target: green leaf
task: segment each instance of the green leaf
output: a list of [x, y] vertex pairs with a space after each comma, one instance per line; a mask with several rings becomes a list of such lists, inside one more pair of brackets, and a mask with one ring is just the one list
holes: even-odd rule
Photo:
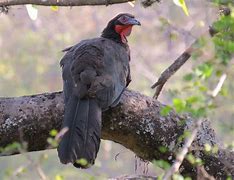
[[213, 71], [213, 67], [212, 65], [208, 63], [205, 63], [200, 65], [195, 69], [195, 73], [202, 78], [207, 78], [211, 76]]
[[173, 0], [173, 1], [177, 6], [181, 7], [186, 15], [189, 16], [189, 14], [188, 9], [184, 0]]
[[173, 180], [184, 180], [184, 177], [182, 175], [178, 174], [173, 174], [172, 179]]
[[0, 149], [0, 152], [6, 153], [10, 152], [14, 152], [17, 151], [22, 148], [22, 145], [21, 144], [17, 142], [12, 142], [14, 143], [9, 144], [5, 147]]
[[202, 107], [198, 108], [198, 110], [196, 112], [195, 116], [198, 117], [202, 117], [206, 116], [207, 110], [205, 107]]
[[208, 89], [206, 86], [202, 85], [201, 86], [200, 84], [199, 89], [201, 92], [206, 92]]
[[57, 6], [51, 6], [50, 8], [52, 9], [50, 10], [57, 11], [59, 10], [59, 7]]
[[219, 77], [223, 74], [223, 71], [219, 70], [217, 70], [215, 74], [218, 78]]
[[194, 156], [193, 154], [189, 153], [186, 157], [187, 160], [193, 165], [202, 165], [202, 163], [203, 163], [201, 159]]
[[192, 104], [197, 102], [201, 100], [200, 99], [198, 96], [192, 96], [186, 99], [186, 101], [187, 104]]
[[42, 161], [43, 160], [47, 160], [49, 156], [47, 155], [49, 154], [43, 153], [41, 156]]
[[57, 135], [58, 131], [56, 129], [52, 129], [49, 134], [51, 135], [49, 136], [55, 137]]
[[182, 121], [182, 119], [176, 123], [178, 124], [176, 125], [180, 126], [184, 126], [186, 124], [186, 120], [184, 118]]
[[16, 176], [18, 176], [22, 175], [22, 174], [27, 172], [27, 169], [24, 167], [20, 167], [17, 169], [17, 173]]
[[232, 180], [232, 177], [230, 176], [228, 176], [226, 180]]
[[64, 177], [61, 175], [57, 174], [55, 177], [55, 180], [64, 180]]
[[163, 146], [161, 146], [160, 145], [159, 150], [161, 153], [166, 153], [168, 151], [167, 147]]
[[216, 55], [221, 62], [222, 64], [227, 65], [228, 63], [231, 59], [234, 52], [234, 17], [232, 16], [221, 16], [221, 18], [213, 24], [215, 31], [218, 31], [212, 39], [215, 46], [216, 54]]
[[230, 5], [232, 3], [233, 4], [234, 3], [233, 0], [212, 0], [212, 2], [217, 3], [219, 5]]
[[206, 143], [204, 146], [204, 148], [206, 152], [210, 152], [212, 149], [211, 145]]
[[183, 77], [184, 82], [185, 81], [191, 81], [194, 77], [193, 73], [189, 73], [187, 74]]
[[178, 112], [179, 113], [185, 110], [186, 106], [186, 102], [183, 100], [178, 98], [174, 98], [173, 101], [173, 105], [175, 108], [177, 113]]
[[228, 95], [228, 88], [224, 86], [224, 87], [221, 88], [220, 94], [225, 97], [229, 96]]
[[179, 135], [178, 142], [181, 142], [186, 138], [190, 136], [191, 136], [191, 132], [187, 130], [185, 130], [183, 134], [180, 136]]
[[48, 139], [47, 137], [47, 140], [48, 144], [49, 144], [53, 147], [57, 147], [58, 146], [58, 142], [54, 139], [49, 137]]
[[219, 147], [216, 145], [214, 145], [212, 149], [212, 153], [215, 154], [217, 154], [219, 150]]
[[160, 115], [165, 116], [167, 116], [170, 112], [172, 109], [172, 107], [168, 106], [163, 107], [160, 111]]
[[4, 173], [6, 176], [12, 176], [12, 174], [16, 171], [10, 168], [7, 168]]
[[155, 160], [154, 159], [153, 164], [165, 170], [169, 169], [171, 166], [167, 161], [163, 160]]
[[201, 165], [204, 164], [204, 163], [201, 158], [196, 158], [195, 161], [196, 166], [197, 165]]
[[76, 160], [76, 163], [81, 164], [79, 165], [85, 166], [89, 163], [88, 162], [86, 159], [82, 158], [78, 160]]
[[195, 163], [195, 158], [193, 154], [189, 153], [186, 157], [186, 158], [193, 166]]

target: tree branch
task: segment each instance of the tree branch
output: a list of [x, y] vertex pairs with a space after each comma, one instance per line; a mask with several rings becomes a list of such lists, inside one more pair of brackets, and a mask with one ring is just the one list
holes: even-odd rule
[[[218, 33], [211, 25], [208, 30], [205, 32], [191, 44], [189, 48], [182, 53], [169, 67], [163, 71], [160, 76], [156, 83], [154, 83], [151, 87], [152, 89], [156, 88], [154, 93], [153, 98], [157, 99], [161, 92], [163, 87], [170, 77], [176, 73], [187, 61], [191, 56], [198, 48], [196, 48], [196, 45], [201, 37], [207, 35], [205, 34], [209, 34], [212, 38], [216, 33]], [[220, 13], [221, 13], [226, 16], [229, 16], [231, 13], [231, 9], [228, 7], [220, 7]], [[220, 79], [224, 81], [225, 79], [226, 78], [222, 79]]]
[[102, 5], [107, 5], [123, 3], [135, 1], [133, 0], [0, 0], [0, 7], [19, 5], [31, 4], [35, 5], [52, 6], [78, 6]]
[[171, 178], [172, 177], [174, 173], [178, 172], [181, 165], [185, 158], [185, 157], [189, 151], [189, 149], [192, 143], [196, 137], [198, 131], [200, 127], [202, 121], [201, 119], [199, 120], [195, 123], [195, 127], [192, 131], [190, 136], [186, 138], [185, 142], [182, 149], [181, 150], [176, 156], [176, 160], [175, 161], [171, 167], [165, 174], [163, 178], [163, 180], [167, 180]]
[[[134, 152], [140, 158], [151, 161], [155, 159], [163, 159], [172, 162], [179, 148], [184, 145], [177, 139], [182, 135], [185, 130], [190, 130], [193, 123], [193, 120], [187, 116], [182, 117], [172, 111], [166, 116], [160, 116], [160, 109], [164, 107], [161, 103], [151, 98], [132, 91], [126, 90], [122, 97], [120, 104], [115, 108], [111, 109], [104, 113], [102, 122], [103, 126], [102, 131], [102, 138], [114, 141], [123, 145]], [[9, 98], [0, 98], [0, 146], [2, 147], [16, 141], [20, 142], [22, 138], [28, 143], [28, 151], [34, 151], [43, 150], [48, 147], [47, 140], [50, 130], [60, 128], [63, 115], [63, 98], [61, 92], [52, 93], [29, 96]], [[228, 173], [234, 176], [234, 153], [222, 149], [216, 154], [209, 154], [204, 151], [204, 144], [208, 143], [211, 147], [218, 144], [213, 130], [211, 129], [208, 121], [204, 121], [201, 125], [200, 129], [190, 149], [194, 154], [204, 160], [204, 167], [207, 172], [216, 178], [226, 179]], [[180, 169], [182, 174], [188, 174], [192, 177], [196, 177], [196, 168], [184, 160]], [[167, 148], [167, 152], [162, 153], [159, 148], [163, 146]], [[24, 135], [20, 140], [20, 133]]]
[[182, 53], [168, 68], [161, 73], [160, 77], [157, 82], [152, 85], [151, 88], [156, 88], [155, 92], [153, 96], [153, 98], [157, 99], [163, 87], [169, 78], [179, 69], [184, 65], [187, 60], [191, 57], [192, 47], [195, 43], [193, 43], [192, 46]]

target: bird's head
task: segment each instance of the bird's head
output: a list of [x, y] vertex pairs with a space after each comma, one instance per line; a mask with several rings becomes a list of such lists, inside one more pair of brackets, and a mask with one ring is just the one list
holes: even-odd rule
[[132, 28], [135, 25], [141, 25], [139, 21], [135, 19], [135, 18], [133, 15], [125, 13], [122, 13], [118, 15], [111, 20], [109, 22], [106, 27], [103, 31], [102, 33], [102, 37], [112, 39], [112, 40], [126, 44], [127, 42], [126, 36], [128, 36], [131, 34]]

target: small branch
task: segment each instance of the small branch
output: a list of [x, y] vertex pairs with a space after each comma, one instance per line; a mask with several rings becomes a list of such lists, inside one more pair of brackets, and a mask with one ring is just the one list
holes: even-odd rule
[[197, 134], [202, 122], [201, 118], [200, 120], [197, 121], [193, 130], [191, 133], [190, 137], [186, 138], [184, 145], [180, 152], [176, 155], [176, 160], [173, 164], [171, 168], [167, 171], [163, 178], [163, 180], [167, 180], [171, 178], [169, 177], [173, 177], [171, 176], [180, 170], [179, 169], [185, 157], [189, 150], [189, 148], [196, 137]]
[[219, 92], [220, 92], [224, 82], [227, 76], [226, 74], [223, 74], [220, 78], [218, 83], [214, 90], [213, 90], [211, 94], [213, 96], [211, 97], [216, 97]]
[[204, 166], [200, 165], [202, 166], [197, 166], [197, 172], [198, 176], [197, 179], [200, 180], [198, 179], [211, 180], [215, 180], [215, 178], [214, 177], [209, 175], [205, 169]]
[[143, 7], [147, 8], [148, 7], [152, 6], [155, 2], [159, 2], [162, 0], [142, 0], [141, 5], [142, 3]]
[[[160, 77], [156, 83], [151, 86], [152, 89], [156, 88], [153, 98], [157, 99], [162, 90], [163, 87], [170, 77], [176, 73], [185, 63], [191, 56], [191, 54], [198, 48], [194, 48], [197, 43], [199, 39], [199, 38], [193, 42], [191, 46], [178, 57], [163, 73], [161, 73]], [[204, 33], [203, 32], [202, 36], [208, 32], [211, 37], [213, 37], [217, 32], [211, 25], [208, 30]], [[230, 8], [222, 8], [220, 12], [226, 16], [230, 15]]]
[[42, 169], [40, 164], [39, 161], [35, 161], [30, 155], [30, 154], [27, 153], [27, 142], [25, 142], [23, 138], [23, 134], [22, 129], [19, 129], [20, 141], [22, 145], [22, 147], [19, 147], [19, 152], [23, 155], [25, 156], [28, 161], [28, 163], [27, 167], [31, 166], [32, 167], [34, 168], [41, 180], [47, 180], [47, 178], [43, 170]]
[[167, 81], [180, 67], [184, 65], [184, 63], [191, 57], [191, 53], [195, 50], [191, 47], [198, 41], [195, 41], [191, 46], [190, 48], [189, 48], [184, 52], [163, 72], [160, 76], [160, 77], [156, 83], [151, 86], [152, 90], [154, 88], [156, 88], [156, 90], [154, 94], [153, 98], [157, 99], [163, 87]]
[[155, 176], [141, 175], [124, 175], [122, 176], [117, 177], [113, 178], [109, 178], [108, 180], [155, 180], [159, 179]]
[[4, 7], [18, 5], [32, 4], [35, 5], [52, 6], [80, 6], [97, 5], [107, 5], [123, 3], [135, 1], [133, 0], [0, 0], [0, 7]]

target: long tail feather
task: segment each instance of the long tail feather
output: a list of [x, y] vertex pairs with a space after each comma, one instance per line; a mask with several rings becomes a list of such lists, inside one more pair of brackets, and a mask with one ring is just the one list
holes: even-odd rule
[[58, 147], [58, 155], [62, 164], [72, 163], [76, 167], [82, 168], [86, 168], [93, 164], [94, 164], [100, 144], [101, 128], [101, 116], [102, 112], [96, 101], [93, 99], [80, 99], [75, 96], [71, 96], [66, 105], [63, 126], [61, 127], [68, 127], [68, 132], [63, 136], [61, 141]]

